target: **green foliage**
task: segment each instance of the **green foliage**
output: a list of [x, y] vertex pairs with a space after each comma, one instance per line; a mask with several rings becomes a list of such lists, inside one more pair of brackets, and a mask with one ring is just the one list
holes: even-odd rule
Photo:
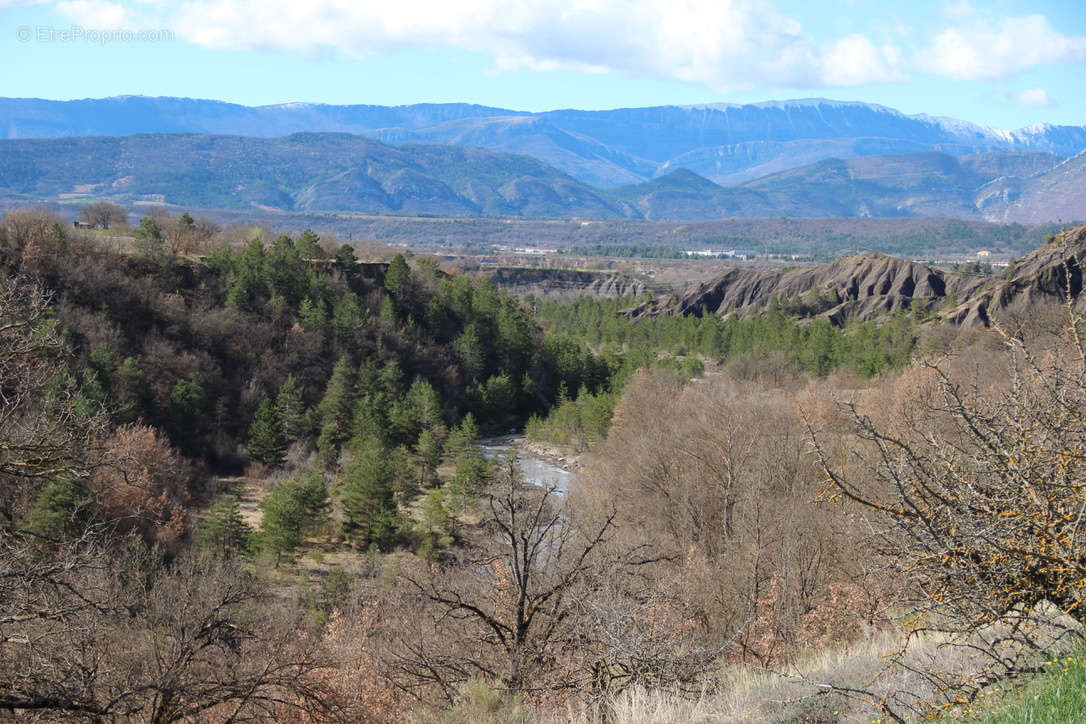
[[265, 550], [274, 554], [277, 566], [283, 554], [291, 552], [301, 543], [303, 534], [323, 525], [327, 518], [330, 505], [322, 476], [318, 473], [310, 473], [299, 479], [289, 479], [275, 485], [262, 500], [261, 540]]
[[275, 403], [285, 440], [289, 444], [300, 440], [310, 435], [310, 421], [307, 415], [302, 391], [293, 374], [289, 374], [281, 386], [276, 397]]
[[65, 479], [55, 478], [48, 481], [38, 494], [26, 515], [23, 524], [27, 529], [44, 536], [56, 538], [81, 532], [92, 519], [93, 496], [82, 479]]
[[[525, 431], [531, 438], [565, 444], [589, 443], [604, 436], [617, 398], [632, 373], [642, 367], [670, 367], [691, 378], [703, 372], [702, 358], [741, 365], [747, 370], [769, 369], [783, 360], [789, 373], [823, 376], [842, 368], [866, 378], [909, 363], [917, 341], [916, 315], [901, 311], [887, 321], [851, 322], [840, 328], [821, 317], [801, 322], [785, 313], [788, 307], [800, 308], [806, 304], [802, 299], [779, 300], [774, 309], [764, 314], [745, 318], [715, 316], [664, 316], [633, 319], [622, 312], [638, 303], [635, 299], [606, 300], [582, 298], [569, 302], [536, 301], [537, 313], [549, 333], [543, 348], [558, 380], [559, 397], [548, 418], [531, 418]], [[573, 399], [561, 391], [579, 391]], [[811, 303], [821, 304], [820, 290]], [[591, 354], [590, 347], [602, 350], [598, 355]]]
[[455, 426], [449, 433], [444, 449], [445, 456], [444, 461], [457, 466], [464, 456], [471, 455], [480, 436], [479, 428], [473, 415], [469, 412], [461, 421], [459, 425]]
[[310, 288], [315, 278], [313, 271], [289, 236], [283, 235], [278, 238], [266, 256], [264, 270], [271, 293], [283, 298], [293, 308], [309, 294]]
[[319, 244], [319, 237], [315, 232], [310, 229], [305, 229], [296, 241], [296, 247], [299, 254], [304, 260], [320, 259], [324, 258], [324, 254]]
[[435, 560], [440, 550], [454, 544], [457, 528], [457, 523], [449, 491], [442, 488], [437, 488], [428, 492], [421, 502], [419, 517], [415, 527], [418, 554], [424, 558]]
[[345, 535], [365, 547], [374, 545], [383, 550], [390, 550], [398, 539], [400, 521], [393, 489], [394, 471], [389, 461], [387, 451], [377, 438], [369, 437], [354, 442], [344, 472], [344, 483], [342, 489], [342, 501], [344, 512], [343, 530]]
[[357, 355], [361, 350], [367, 329], [368, 314], [364, 309], [360, 299], [354, 293], [348, 292], [337, 301], [333, 308], [331, 327], [334, 341], [340, 348], [353, 355]]
[[384, 284], [385, 289], [395, 296], [399, 295], [406, 292], [411, 279], [411, 272], [402, 253], [397, 253], [390, 263], [385, 275]]
[[594, 394], [582, 387], [575, 399], [562, 398], [545, 419], [532, 416], [525, 427], [525, 434], [529, 439], [550, 442], [564, 445], [585, 443], [589, 445], [605, 437], [610, 425], [619, 394], [615, 392], [602, 392]]
[[342, 244], [338, 250], [334, 260], [336, 267], [348, 278], [353, 278], [358, 274], [357, 259], [354, 253], [353, 247], [347, 244]]
[[475, 324], [468, 324], [456, 340], [456, 352], [466, 379], [474, 381], [479, 379], [485, 369], [485, 351]]
[[265, 399], [258, 408], [249, 429], [248, 451], [251, 458], [270, 466], [277, 467], [283, 464], [287, 441], [278, 407], [271, 399]]
[[[1018, 689], [1010, 689], [1003, 699], [989, 708], [985, 707], [982, 700], [966, 707], [967, 718], [993, 724], [1058, 724], [1086, 721], [1086, 652], [1082, 648], [1045, 662], [1042, 674]], [[945, 721], [958, 721], [963, 717], [959, 716], [946, 717]], [[998, 690], [981, 693], [994, 696]], [[1013, 685], [1009, 682], [1005, 682], [1005, 688]]]
[[252, 545], [254, 532], [241, 516], [240, 509], [240, 494], [225, 495], [212, 505], [197, 531], [197, 543], [199, 549], [216, 555], [227, 556], [247, 552]]
[[[546, 345], [554, 356], [558, 373], [574, 377], [577, 342], [604, 349], [603, 360], [610, 349], [615, 352], [618, 363], [613, 369], [612, 389], [633, 370], [664, 352], [676, 355], [696, 355], [724, 362], [744, 357], [765, 358], [777, 351], [784, 351], [795, 371], [820, 376], [844, 368], [866, 377], [907, 363], [916, 345], [916, 327], [911, 315], [902, 311], [885, 322], [852, 322], [841, 328], [822, 318], [801, 322], [788, 316], [782, 309], [746, 318], [707, 316], [665, 316], [634, 319], [621, 314], [638, 301], [633, 299], [603, 300], [583, 298], [569, 303], [541, 301], [537, 305], [538, 315], [553, 336]], [[804, 304], [798, 300], [789, 300], [786, 304]]]
[[318, 407], [321, 424], [321, 429], [317, 444], [322, 463], [326, 466], [333, 464], [338, 455], [340, 447], [349, 437], [350, 428], [354, 413], [356, 373], [348, 357], [341, 357], [336, 363], [322, 399]]
[[207, 395], [202, 383], [202, 378], [194, 373], [188, 377], [177, 381], [171, 390], [170, 397], [167, 430], [174, 445], [187, 455], [195, 457], [198, 453], [202, 417], [207, 407]]
[[262, 301], [270, 297], [270, 288], [265, 267], [265, 252], [262, 239], [254, 235], [245, 245], [240, 253], [235, 257], [232, 271], [228, 280], [227, 305], [246, 311], [257, 311]]
[[134, 233], [135, 240], [133, 246], [137, 253], [148, 258], [156, 258], [165, 253], [165, 238], [159, 223], [153, 217], [143, 217]]
[[454, 466], [454, 474], [450, 483], [450, 493], [459, 500], [475, 493], [491, 476], [491, 471], [485, 457], [476, 444], [479, 438], [479, 432], [473, 415], [469, 414], [450, 432], [445, 448], [445, 462]]

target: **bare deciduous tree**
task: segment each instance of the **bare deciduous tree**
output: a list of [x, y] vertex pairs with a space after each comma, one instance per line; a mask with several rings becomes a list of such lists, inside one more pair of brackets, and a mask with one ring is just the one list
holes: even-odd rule
[[328, 664], [319, 657], [318, 640], [299, 635], [297, 622], [249, 575], [230, 562], [192, 559], [169, 570], [155, 569], [137, 545], [126, 552], [89, 534], [66, 542], [49, 542], [23, 534], [7, 533], [0, 541], [0, 708], [48, 719], [113, 719], [119, 717], [152, 722], [188, 721], [206, 714], [225, 721], [276, 719], [291, 711], [305, 711], [310, 718], [335, 717], [336, 708], [315, 673]]
[[100, 417], [88, 417], [77, 410], [74, 385], [67, 380], [62, 358], [65, 349], [49, 309], [49, 295], [31, 282], [0, 279], [0, 520], [11, 525], [44, 483], [49, 479], [86, 477], [93, 466], [91, 454], [102, 431], [103, 421]]
[[1069, 322], [1062, 338], [1042, 352], [1005, 333], [1009, 383], [1000, 389], [987, 380], [967, 378], [947, 363], [922, 365], [915, 394], [894, 419], [881, 419], [853, 404], [848, 405], [856, 436], [846, 443], [853, 451], [847, 459], [812, 430], [830, 494], [853, 502], [874, 513], [872, 521], [884, 554], [893, 558], [914, 595], [910, 603], [915, 613], [912, 634], [935, 630], [953, 645], [969, 646], [982, 664], [967, 672], [928, 671], [947, 699], [973, 696], [994, 679], [1015, 674], [1037, 662], [1032, 655], [1081, 630], [1086, 618], [1086, 527], [1086, 363], [1082, 317], [1069, 305]]
[[126, 226], [128, 222], [128, 215], [124, 207], [110, 202], [102, 201], [85, 206], [80, 213], [80, 221], [98, 229], [108, 229], [119, 226]]
[[718, 653], [683, 639], [685, 621], [669, 596], [647, 585], [637, 585], [639, 569], [659, 562], [647, 545], [616, 549], [611, 543], [614, 514], [582, 521], [552, 488], [542, 489], [522, 484], [515, 460], [506, 460], [498, 485], [485, 494], [486, 514], [479, 539], [457, 559], [432, 565], [428, 571], [404, 574], [421, 616], [414, 615], [419, 636], [404, 637], [394, 657], [395, 680], [406, 690], [423, 698], [431, 688], [453, 702], [459, 686], [470, 679], [485, 679], [507, 693], [540, 697], [577, 695], [600, 696], [634, 683], [672, 684], [677, 681], [692, 681], [705, 672]]

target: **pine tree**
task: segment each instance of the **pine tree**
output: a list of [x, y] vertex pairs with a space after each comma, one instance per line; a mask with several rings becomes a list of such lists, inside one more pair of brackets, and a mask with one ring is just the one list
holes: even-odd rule
[[251, 528], [242, 517], [240, 511], [240, 496], [236, 494], [224, 497], [212, 506], [198, 530], [197, 536], [199, 548], [212, 553], [225, 556], [246, 550], [253, 532]]
[[306, 412], [302, 390], [293, 375], [289, 375], [278, 391], [275, 404], [280, 418], [283, 433], [288, 444], [305, 438], [309, 433], [309, 422]]
[[416, 378], [407, 392], [407, 399], [412, 409], [415, 418], [422, 429], [432, 429], [442, 422], [442, 407], [440, 397], [437, 392], [429, 382], [421, 378]]
[[395, 296], [399, 296], [407, 291], [411, 276], [411, 272], [402, 253], [397, 253], [390, 263], [385, 275], [384, 285], [386, 289]]
[[298, 546], [302, 540], [301, 534], [304, 521], [304, 509], [296, 493], [297, 486], [287, 480], [270, 489], [260, 504], [263, 513], [261, 521], [261, 539], [264, 549], [275, 556], [275, 564], [278, 568], [282, 554], [288, 553]]
[[295, 494], [303, 510], [303, 531], [312, 531], [320, 527], [327, 519], [331, 509], [331, 503], [323, 476], [319, 471], [309, 471], [295, 480], [296, 487]]
[[347, 244], [342, 244], [335, 256], [335, 265], [349, 280], [358, 274], [357, 259], [355, 256], [353, 247]]
[[268, 551], [275, 554], [277, 566], [282, 553], [288, 553], [302, 543], [302, 534], [315, 530], [326, 522], [330, 505], [323, 478], [319, 473], [313, 472], [299, 479], [288, 479], [273, 487], [261, 503], [263, 514], [261, 523], [262, 541]]
[[442, 449], [441, 440], [438, 433], [442, 431], [440, 427], [432, 429], [424, 428], [419, 435], [415, 447], [415, 453], [419, 460], [420, 483], [428, 486], [434, 478], [438, 466], [440, 462]]
[[199, 374], [192, 374], [187, 378], [179, 380], [171, 390], [167, 428], [172, 442], [188, 456], [195, 457], [199, 451], [201, 421], [207, 406], [207, 396]]
[[485, 367], [485, 351], [482, 346], [482, 342], [475, 324], [468, 324], [455, 342], [456, 351], [461, 363], [461, 367], [467, 380], [475, 380], [483, 374]]
[[368, 438], [357, 442], [346, 472], [342, 500], [344, 512], [344, 531], [347, 536], [356, 540], [363, 546], [375, 545], [382, 550], [388, 550], [394, 544], [399, 524], [399, 518], [392, 485], [392, 474], [387, 461], [387, 452], [376, 438]]
[[338, 456], [339, 448], [348, 437], [354, 411], [357, 374], [347, 357], [341, 357], [335, 366], [318, 409], [321, 421], [321, 432], [318, 441], [318, 450], [325, 461], [330, 463]]
[[460, 457], [473, 449], [479, 437], [479, 430], [473, 414], [467, 413], [459, 425], [454, 427], [449, 434], [444, 448], [445, 456], [445, 461], [456, 465]]
[[150, 411], [153, 400], [150, 387], [144, 374], [131, 357], [127, 357], [117, 369], [115, 373], [116, 381], [114, 387], [116, 402], [115, 418], [117, 422], [122, 424], [135, 422]]
[[250, 457], [272, 467], [277, 467], [283, 464], [286, 446], [286, 440], [277, 406], [269, 399], [265, 399], [257, 410], [249, 430], [249, 441], [248, 448]]
[[310, 229], [306, 229], [299, 237], [296, 243], [296, 247], [300, 256], [304, 259], [319, 259], [324, 258], [324, 254], [318, 243], [320, 237]]
[[238, 309], [255, 312], [261, 302], [271, 294], [267, 279], [266, 257], [263, 242], [259, 236], [253, 236], [245, 245], [235, 261], [233, 273], [228, 284], [227, 297], [227, 304]]

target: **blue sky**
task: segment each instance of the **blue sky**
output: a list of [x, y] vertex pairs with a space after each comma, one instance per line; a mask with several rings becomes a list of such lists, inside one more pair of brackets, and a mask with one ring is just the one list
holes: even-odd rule
[[0, 0], [0, 96], [65, 99], [133, 94], [211, 98], [252, 105], [298, 101], [332, 103], [397, 104], [462, 101], [525, 110], [756, 101], [817, 96], [877, 103], [912, 113], [950, 116], [1007, 129], [1038, 123], [1086, 125], [1086, 7], [1081, 0], [917, 0], [902, 2], [867, 0], [669, 0], [538, 0], [525, 6], [501, 0], [361, 0], [203, 0], [114, 2], [110, 0]]

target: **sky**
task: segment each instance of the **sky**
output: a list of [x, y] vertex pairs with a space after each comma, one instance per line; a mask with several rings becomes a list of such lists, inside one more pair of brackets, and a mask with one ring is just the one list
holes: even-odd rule
[[257, 105], [291, 102], [393, 105], [427, 102], [467, 102], [526, 111], [749, 102], [816, 97], [876, 103], [906, 112], [948, 116], [1008, 130], [1038, 123], [1086, 125], [1086, 0], [959, 0], [538, 0], [518, 3], [507, 0], [139, 0], [0, 0], [0, 96], [66, 99], [128, 95], [183, 96]]

